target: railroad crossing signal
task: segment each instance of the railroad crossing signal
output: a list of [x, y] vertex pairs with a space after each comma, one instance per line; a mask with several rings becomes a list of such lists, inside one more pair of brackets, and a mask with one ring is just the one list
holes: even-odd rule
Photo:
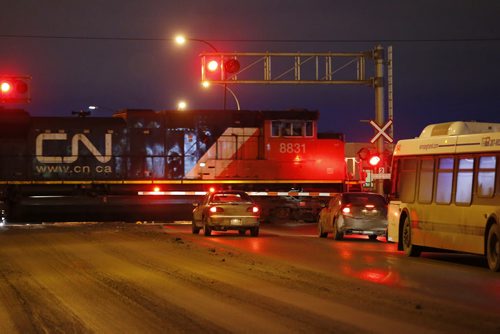
[[[303, 53], [247, 52], [205, 52], [200, 54], [201, 62], [201, 82], [209, 80], [214, 83], [219, 84], [331, 84], [366, 85], [376, 87], [380, 81], [375, 77], [368, 79], [366, 75], [366, 62], [372, 60], [377, 60], [381, 55], [378, 49], [370, 51], [345, 53], [335, 52]], [[218, 64], [218, 74], [216, 77], [210, 67], [216, 60]]]
[[30, 102], [30, 83], [31, 77], [27, 76], [8, 76], [0, 75], [0, 103], [26, 103]]
[[370, 141], [372, 144], [379, 139], [379, 137], [383, 136], [389, 143], [393, 143], [394, 139], [387, 133], [385, 131], [391, 126], [393, 122], [392, 119], [389, 119], [386, 124], [382, 127], [379, 126], [375, 121], [371, 120], [370, 119], [370, 124], [374, 127], [377, 132], [374, 136]]

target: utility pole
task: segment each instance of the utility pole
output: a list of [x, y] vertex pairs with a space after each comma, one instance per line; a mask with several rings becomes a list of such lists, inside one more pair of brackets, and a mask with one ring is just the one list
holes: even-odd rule
[[[379, 126], [383, 126], [385, 124], [384, 109], [384, 51], [383, 46], [379, 45], [374, 49], [375, 73], [374, 83], [375, 97], [375, 121]], [[384, 142], [383, 138], [379, 138], [377, 142], [377, 150], [379, 155], [383, 156], [384, 152]], [[378, 194], [383, 194], [383, 180], [380, 179], [376, 181], [376, 190]], [[386, 162], [384, 158], [382, 162], [385, 170]]]

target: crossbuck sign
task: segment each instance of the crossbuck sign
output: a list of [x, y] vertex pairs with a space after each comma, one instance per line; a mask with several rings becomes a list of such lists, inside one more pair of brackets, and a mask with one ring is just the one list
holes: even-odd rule
[[372, 145], [379, 137], [383, 136], [389, 143], [393, 143], [394, 139], [388, 134], [385, 131], [391, 126], [393, 122], [390, 118], [387, 123], [381, 128], [375, 121], [371, 120], [370, 119], [370, 124], [374, 127], [376, 131], [378, 131], [371, 140]]

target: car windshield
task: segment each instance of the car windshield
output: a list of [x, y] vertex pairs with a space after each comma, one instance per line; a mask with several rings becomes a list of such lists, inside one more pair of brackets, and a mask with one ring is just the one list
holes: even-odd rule
[[224, 203], [227, 202], [251, 202], [251, 200], [249, 196], [245, 193], [218, 193], [213, 195], [212, 202]]
[[374, 194], [344, 194], [343, 199], [344, 204], [350, 204], [354, 206], [363, 206], [367, 205], [384, 206], [386, 205], [385, 200], [382, 196]]

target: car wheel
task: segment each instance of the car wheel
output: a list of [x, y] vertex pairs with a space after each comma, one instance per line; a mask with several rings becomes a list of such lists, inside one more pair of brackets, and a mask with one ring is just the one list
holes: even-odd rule
[[500, 271], [500, 232], [498, 224], [493, 224], [490, 229], [488, 234], [486, 254], [487, 260], [489, 267], [492, 271]]
[[333, 222], [334, 238], [334, 240], [342, 240], [343, 238], [343, 233], [338, 231], [337, 221], [336, 217]]
[[318, 223], [318, 234], [320, 238], [327, 238], [328, 233], [324, 232], [323, 231], [323, 227], [321, 223]]
[[194, 219], [192, 221], [192, 234], [199, 234], [200, 230], [200, 228], [196, 226]]
[[245, 235], [246, 230], [242, 229], [240, 230], [238, 230], [239, 235]]
[[277, 208], [274, 212], [274, 215], [277, 219], [282, 220], [286, 220], [290, 218], [291, 211], [289, 208], [283, 207], [279, 207], [281, 208]]
[[376, 240], [377, 239], [377, 235], [369, 235], [369, 240]]
[[203, 226], [204, 230], [204, 235], [206, 236], [210, 236], [211, 234], [211, 229], [208, 225], [206, 221], [205, 221]]
[[416, 257], [420, 255], [421, 251], [421, 247], [412, 244], [411, 235], [411, 223], [409, 217], [405, 217], [405, 220], [403, 226], [402, 241], [403, 245], [403, 249], [406, 255], [412, 257]]
[[251, 236], [253, 237], [257, 237], [259, 234], [259, 227], [254, 227], [250, 229]]

